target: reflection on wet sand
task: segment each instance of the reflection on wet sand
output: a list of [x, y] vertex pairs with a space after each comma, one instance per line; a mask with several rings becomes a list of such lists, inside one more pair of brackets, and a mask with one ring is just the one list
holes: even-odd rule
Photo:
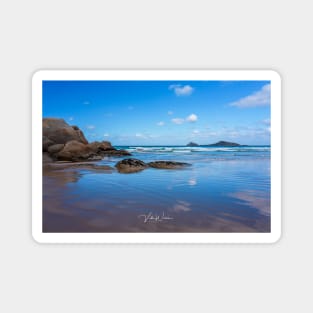
[[[70, 167], [66, 166], [57, 168], [46, 167], [43, 171], [43, 232], [50, 232], [266, 232], [270, 231], [270, 223], [268, 198], [266, 194], [249, 191], [233, 193], [229, 195], [229, 199], [237, 199], [228, 209], [222, 200], [208, 201], [205, 194], [198, 198], [186, 200], [183, 193], [176, 193], [172, 190], [168, 190], [168, 186], [166, 182], [163, 191], [152, 187], [146, 188], [145, 184], [139, 185], [131, 181], [119, 181], [126, 176], [113, 176], [118, 174], [109, 170], [96, 171], [92, 168], [80, 167]], [[164, 214], [172, 219], [152, 219], [145, 223], [138, 216], [151, 214], [156, 216]], [[196, 178], [189, 178], [186, 183], [176, 186], [192, 188], [197, 184]], [[108, 179], [115, 177], [115, 181]], [[94, 183], [93, 179], [100, 179]], [[84, 181], [88, 183], [79, 184]], [[173, 188], [177, 188], [174, 183]]]
[[230, 193], [229, 196], [233, 197], [248, 204], [250, 206], [254, 207], [259, 210], [261, 214], [268, 216], [270, 216], [270, 200], [267, 196], [266, 198], [266, 194], [264, 191], [256, 190], [244, 190], [246, 191], [242, 191], [234, 193]]
[[186, 212], [191, 211], [191, 204], [188, 202], [184, 201], [180, 201], [178, 200], [176, 204], [173, 207], [172, 211], [175, 212]]

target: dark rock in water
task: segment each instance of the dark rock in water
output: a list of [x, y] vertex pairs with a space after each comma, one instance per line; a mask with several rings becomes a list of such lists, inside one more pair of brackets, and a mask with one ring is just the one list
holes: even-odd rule
[[67, 142], [62, 150], [56, 154], [56, 156], [58, 160], [69, 161], [75, 161], [86, 160], [91, 157], [95, 155], [94, 151], [87, 145], [84, 144], [80, 142], [73, 140], [68, 142]]
[[187, 163], [171, 161], [156, 161], [148, 163], [149, 166], [154, 168], [161, 169], [177, 169], [189, 166], [191, 166], [191, 164]]
[[142, 161], [137, 159], [129, 158], [118, 162], [115, 166], [120, 173], [132, 173], [137, 172], [143, 170], [148, 167], [148, 165]]
[[53, 154], [57, 153], [63, 149], [65, 145], [63, 144], [54, 144], [50, 146], [49, 145], [48, 152], [49, 154]]
[[100, 152], [101, 155], [106, 156], [114, 156], [118, 157], [123, 156], [131, 156], [131, 153], [127, 152], [129, 151], [124, 150], [120, 149], [122, 150], [113, 149], [115, 150], [109, 150]]
[[221, 147], [232, 147], [243, 146], [237, 143], [230, 142], [224, 141], [220, 141], [218, 142], [213, 144], [209, 144], [208, 146]]
[[47, 137], [45, 136], [43, 136], [42, 139], [42, 148], [43, 152], [47, 152], [49, 147], [50, 146], [55, 144], [54, 142]]
[[103, 141], [101, 142], [96, 141], [89, 144], [87, 145], [97, 154], [103, 156], [129, 156], [131, 155], [128, 151], [124, 150], [118, 150], [112, 146], [110, 142], [106, 141]]
[[112, 171], [113, 169], [112, 167], [105, 165], [98, 165], [97, 163], [79, 162], [54, 162], [56, 163], [51, 163], [46, 165], [45, 168], [47, 170], [55, 170], [74, 169], [82, 169], [91, 170], [108, 171]]
[[199, 146], [198, 144], [193, 142], [189, 142], [186, 146], [192, 147]]
[[73, 126], [73, 127], [67, 124], [63, 119], [55, 118], [43, 118], [43, 136], [46, 137], [54, 143], [59, 144], [64, 144], [69, 141], [75, 140], [84, 144], [88, 144], [88, 142], [85, 137], [83, 133], [77, 126]]

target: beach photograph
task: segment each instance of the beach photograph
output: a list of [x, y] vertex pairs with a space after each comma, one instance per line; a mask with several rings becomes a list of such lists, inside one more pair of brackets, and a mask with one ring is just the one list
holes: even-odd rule
[[271, 233], [271, 80], [42, 80], [42, 233]]

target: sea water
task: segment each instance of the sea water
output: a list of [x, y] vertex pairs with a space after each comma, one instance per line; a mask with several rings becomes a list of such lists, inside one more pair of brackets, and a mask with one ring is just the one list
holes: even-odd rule
[[[122, 175], [115, 170], [110, 172], [86, 170], [67, 170], [44, 178], [43, 219], [43, 229], [47, 232], [270, 232], [270, 204], [270, 152], [270, 146], [221, 147], [198, 146], [194, 147], [178, 146], [124, 146], [116, 148], [125, 149], [131, 153], [131, 157], [147, 162], [163, 160], [186, 162], [192, 165], [183, 169], [162, 169], [148, 168], [140, 172]], [[114, 166], [118, 161], [128, 157], [105, 157], [99, 164]]]

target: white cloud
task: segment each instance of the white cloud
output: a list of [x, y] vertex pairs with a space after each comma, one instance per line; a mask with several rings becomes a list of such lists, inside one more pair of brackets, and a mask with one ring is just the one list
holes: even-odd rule
[[95, 129], [95, 126], [93, 125], [89, 125], [88, 124], [87, 129], [91, 130]]
[[196, 114], [192, 114], [190, 115], [186, 118], [187, 123], [188, 122], [196, 122], [198, 118]]
[[194, 88], [189, 85], [187, 85], [183, 86], [178, 84], [174, 84], [169, 86], [169, 90], [174, 90], [175, 94], [178, 96], [188, 96], [192, 94], [194, 90]]
[[162, 121], [161, 121], [156, 124], [159, 126], [164, 126], [165, 123]]
[[266, 125], [270, 125], [271, 123], [270, 118], [268, 118], [263, 120], [262, 119], [262, 123]]
[[110, 134], [106, 133], [102, 135], [105, 137], [109, 137], [109, 135]]
[[90, 101], [84, 101], [83, 103], [84, 105], [88, 105], [91, 104]]
[[197, 121], [198, 120], [198, 116], [197, 115], [192, 113], [193, 114], [191, 114], [187, 117], [185, 119], [181, 118], [173, 118], [171, 121], [175, 124], [183, 124], [184, 122], [188, 122], [193, 123]]
[[182, 118], [174, 118], [171, 120], [174, 124], [178, 124], [179, 126], [179, 124], [183, 124], [185, 120]]
[[253, 93], [236, 101], [229, 104], [230, 106], [234, 106], [240, 108], [246, 108], [264, 106], [270, 105], [270, 98], [271, 90], [270, 84], [265, 84], [260, 90]]
[[144, 134], [138, 133], [137, 134], [136, 132], [135, 137], [145, 139], [147, 138]]
[[168, 115], [172, 115], [174, 113], [172, 111], [168, 111]]
[[193, 134], [199, 134], [201, 132], [198, 130], [193, 130]]
[[73, 121], [74, 119], [74, 117], [69, 117], [68, 119], [69, 121]]

